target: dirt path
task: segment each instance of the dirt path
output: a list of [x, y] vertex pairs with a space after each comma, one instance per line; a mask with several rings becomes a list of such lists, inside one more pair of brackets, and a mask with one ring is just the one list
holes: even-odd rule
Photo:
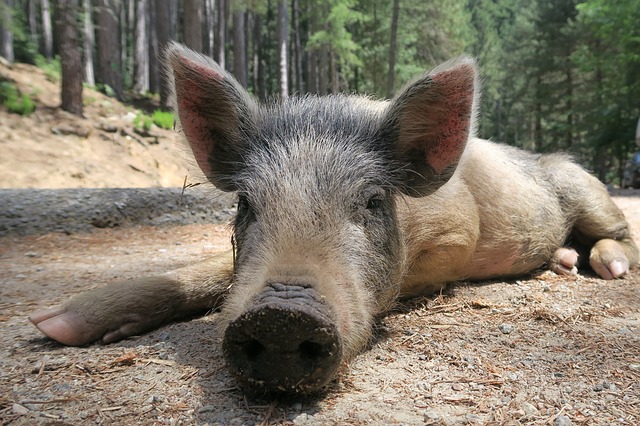
[[[0, 239], [0, 423], [21, 425], [42, 424], [291, 424], [638, 424], [640, 420], [640, 273], [636, 271], [623, 280], [608, 282], [583, 275], [571, 280], [546, 273], [516, 281], [456, 287], [439, 297], [412, 300], [384, 319], [377, 341], [345, 369], [326, 394], [312, 400], [276, 402], [246, 399], [221, 362], [220, 339], [213, 331], [216, 315], [177, 324], [114, 345], [67, 348], [45, 339], [26, 321], [26, 313], [59, 302], [80, 291], [99, 285], [177, 267], [228, 247], [227, 227], [216, 225], [193, 225], [174, 228], [145, 228], [100, 230], [90, 234], [54, 235]], [[616, 197], [636, 229], [640, 229], [640, 197]]]

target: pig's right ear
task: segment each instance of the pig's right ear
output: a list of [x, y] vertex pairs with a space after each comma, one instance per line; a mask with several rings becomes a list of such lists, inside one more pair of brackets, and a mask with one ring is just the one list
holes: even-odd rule
[[218, 188], [225, 191], [236, 191], [234, 176], [242, 169], [243, 135], [247, 134], [255, 125], [257, 119], [258, 105], [235, 79], [211, 59], [195, 52], [172, 41], [166, 51], [169, 76], [173, 83], [176, 110], [180, 124], [198, 165], [207, 178]]
[[462, 57], [444, 64], [406, 86], [390, 103], [383, 126], [383, 138], [393, 144], [394, 155], [399, 164], [403, 176], [401, 190], [409, 196], [425, 196], [435, 191], [451, 178], [459, 162], [468, 140], [473, 134], [476, 98], [479, 84], [474, 60], [468, 57]]

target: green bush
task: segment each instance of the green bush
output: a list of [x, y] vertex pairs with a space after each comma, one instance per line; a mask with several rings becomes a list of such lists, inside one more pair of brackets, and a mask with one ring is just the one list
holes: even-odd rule
[[61, 65], [59, 56], [55, 56], [55, 58], [49, 61], [42, 55], [38, 54], [35, 59], [36, 65], [38, 68], [42, 69], [46, 76], [48, 80], [55, 82], [59, 81], [61, 78]]
[[147, 132], [149, 131], [154, 123], [153, 118], [139, 111], [133, 121], [134, 127], [139, 130], [143, 130]]
[[153, 114], [153, 123], [157, 126], [169, 130], [173, 129], [175, 118], [173, 113], [159, 110], [155, 110]]
[[0, 84], [0, 99], [8, 111], [22, 115], [29, 115], [35, 111], [35, 105], [29, 94], [21, 94], [17, 87], [13, 83], [6, 81], [2, 81]]

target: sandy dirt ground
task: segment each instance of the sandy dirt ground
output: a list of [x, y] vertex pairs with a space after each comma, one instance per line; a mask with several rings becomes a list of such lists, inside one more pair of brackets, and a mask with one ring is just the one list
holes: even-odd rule
[[[222, 361], [219, 336], [213, 331], [217, 314], [175, 324], [116, 344], [69, 348], [46, 339], [27, 321], [28, 312], [59, 303], [84, 290], [143, 275], [160, 273], [229, 248], [228, 228], [217, 225], [193, 225], [170, 228], [143, 228], [103, 229], [81, 234], [54, 234], [0, 238], [0, 424], [23, 425], [145, 424], [250, 424], [343, 425], [393, 424], [590, 425], [640, 425], [640, 272], [636, 270], [625, 278], [609, 282], [586, 275], [566, 279], [544, 271], [517, 280], [453, 285], [440, 296], [419, 298], [401, 304], [381, 322], [371, 347], [345, 366], [323, 394], [300, 400], [266, 400], [247, 397], [229, 374]], [[57, 110], [57, 84], [47, 81], [38, 69], [20, 65], [12, 69], [0, 68], [0, 77], [18, 82], [22, 90], [36, 95], [39, 104], [36, 114], [26, 118], [8, 114], [0, 108], [0, 187], [111, 187], [181, 186], [187, 167], [170, 131], [151, 130], [157, 136], [145, 137], [133, 133], [130, 110], [96, 92], [86, 90], [86, 119], [76, 119]], [[615, 197], [640, 238], [640, 191], [620, 191]], [[108, 133], [106, 124], [113, 124], [118, 130]]]
[[[116, 344], [69, 348], [45, 339], [26, 319], [27, 312], [61, 302], [80, 291], [145, 274], [159, 273], [228, 248], [228, 228], [217, 225], [193, 225], [172, 228], [107, 229], [85, 234], [52, 234], [19, 238], [7, 237], [0, 240], [0, 422], [8, 424], [511, 424], [625, 424], [632, 425], [640, 423], [640, 272], [635, 271], [626, 278], [609, 282], [586, 275], [566, 279], [545, 271], [519, 280], [476, 284], [460, 283], [441, 295], [407, 301], [382, 320], [372, 347], [343, 369], [325, 393], [311, 399], [279, 401], [248, 398], [229, 375], [221, 359], [220, 338], [213, 329], [217, 314], [176, 324]], [[637, 231], [640, 227], [640, 196], [616, 196]]]
[[[22, 92], [31, 96], [37, 105], [36, 111], [30, 116], [10, 114], [0, 105], [0, 188], [77, 188], [182, 186], [186, 174], [193, 170], [186, 148], [176, 141], [176, 132], [153, 126], [149, 133], [141, 134], [135, 130], [134, 119], [140, 110], [121, 104], [116, 100], [89, 88], [83, 88], [84, 118], [78, 118], [59, 109], [60, 99], [59, 83], [49, 80], [39, 68], [24, 64], [15, 64], [10, 68], [0, 63], [0, 81], [9, 81], [16, 85]], [[144, 106], [149, 114], [155, 109], [152, 100], [139, 99], [135, 102]]]

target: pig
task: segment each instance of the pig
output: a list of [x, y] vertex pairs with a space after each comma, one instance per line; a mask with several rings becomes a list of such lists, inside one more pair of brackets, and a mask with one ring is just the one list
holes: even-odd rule
[[262, 104], [253, 99], [236, 80], [212, 60], [173, 42], [165, 52], [180, 126], [196, 162], [208, 180], [220, 190], [237, 193], [237, 214], [233, 226], [233, 250], [163, 275], [116, 283], [80, 294], [61, 307], [36, 312], [29, 318], [42, 333], [63, 344], [75, 346], [97, 341], [111, 343], [173, 321], [218, 309], [224, 357], [240, 384], [252, 392], [310, 393], [324, 388], [336, 376], [339, 367], [367, 347], [376, 319], [385, 314], [399, 299], [437, 292], [450, 282], [517, 277], [545, 266], [559, 274], [574, 274], [588, 264], [602, 279], [620, 278], [638, 263], [638, 251], [622, 212], [613, 203], [604, 186], [565, 155], [538, 155], [475, 137], [479, 84], [475, 60], [464, 56], [441, 65], [405, 86], [390, 102], [352, 95], [290, 97]]

